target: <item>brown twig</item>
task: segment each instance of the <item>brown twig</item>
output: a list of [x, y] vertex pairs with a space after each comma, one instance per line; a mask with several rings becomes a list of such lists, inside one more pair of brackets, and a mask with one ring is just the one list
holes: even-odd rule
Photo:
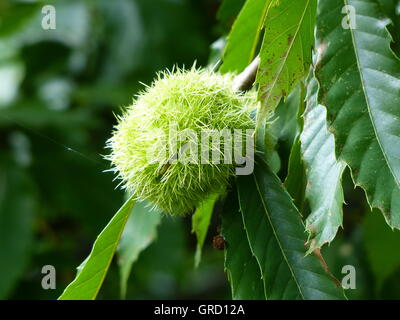
[[237, 91], [245, 91], [250, 89], [253, 85], [256, 78], [257, 71], [260, 63], [260, 59], [258, 55], [252, 62], [249, 66], [247, 66], [245, 70], [234, 78], [233, 90]]
[[335, 283], [337, 287], [342, 288], [342, 285], [340, 281], [333, 275], [329, 269], [327, 264], [321, 253], [321, 250], [318, 248], [313, 251], [313, 254], [316, 256], [324, 270], [332, 279], [334, 283]]

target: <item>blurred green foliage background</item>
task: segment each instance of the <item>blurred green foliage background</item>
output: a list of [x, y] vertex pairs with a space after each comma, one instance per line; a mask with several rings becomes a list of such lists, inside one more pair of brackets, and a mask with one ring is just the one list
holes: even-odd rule
[[[226, 0], [216, 20], [220, 0], [92, 0], [24, 1], [0, 0], [0, 299], [56, 299], [75, 275], [75, 269], [89, 253], [94, 239], [123, 202], [124, 193], [117, 189], [112, 172], [102, 172], [110, 167], [102, 157], [107, 151], [104, 147], [121, 106], [128, 105], [142, 85], [138, 82], [149, 83], [157, 71], [177, 65], [191, 66], [196, 59], [198, 65], [204, 65], [219, 58], [209, 46], [226, 33], [243, 0]], [[229, 298], [230, 294], [223, 268], [223, 252], [212, 249], [211, 242], [219, 224], [216, 214], [205, 245], [202, 263], [198, 269], [192, 268], [196, 243], [192, 234], [190, 218], [165, 218], [159, 228], [157, 241], [144, 251], [133, 268], [128, 287], [127, 299]], [[379, 212], [370, 213], [361, 190], [353, 190], [348, 171], [345, 183], [348, 205], [345, 209], [345, 228], [331, 246], [323, 251], [332, 272], [340, 279], [343, 265], [353, 264], [357, 271], [357, 290], [347, 290], [348, 298], [400, 298], [400, 232], [389, 230]], [[114, 262], [100, 292], [99, 299], [119, 299], [119, 278], [117, 266]], [[41, 286], [41, 268], [45, 265], [54, 265], [57, 271], [57, 289], [44, 291]], [[41, 8], [46, 4], [53, 4], [57, 11], [57, 30], [43, 30]], [[282, 147], [281, 156], [287, 159], [286, 151]]]
[[[104, 147], [115, 123], [114, 113], [118, 113], [121, 106], [128, 105], [138, 90], [143, 87], [139, 82], [149, 83], [158, 70], [169, 68], [176, 64], [190, 66], [197, 60], [198, 65], [206, 65], [209, 54], [209, 45], [215, 38], [215, 17], [218, 3], [213, 1], [161, 0], [110, 0], [9, 1], [2, 0], [0, 4], [0, 298], [31, 299], [56, 299], [75, 275], [75, 269], [89, 253], [95, 238], [123, 202], [123, 192], [117, 189], [113, 174], [102, 172], [110, 167], [102, 157], [107, 151]], [[193, 271], [194, 236], [190, 234], [190, 219], [171, 219], [167, 218], [159, 229], [158, 241], [142, 254], [132, 273], [127, 298], [166, 298], [229, 297], [223, 269], [223, 253], [212, 250], [210, 245], [199, 270]], [[98, 298], [119, 298], [119, 279], [117, 267], [114, 263]], [[57, 271], [57, 290], [43, 290], [41, 286], [41, 267], [48, 264], [54, 265]], [[56, 7], [56, 30], [43, 30], [40, 24], [44, 15], [41, 10], [46, 3]]]

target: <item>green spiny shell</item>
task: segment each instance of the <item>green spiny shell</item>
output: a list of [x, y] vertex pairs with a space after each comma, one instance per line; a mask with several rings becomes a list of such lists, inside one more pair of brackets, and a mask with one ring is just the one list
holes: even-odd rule
[[[108, 157], [126, 189], [135, 193], [137, 200], [146, 200], [156, 207], [171, 215], [180, 215], [188, 213], [211, 194], [223, 191], [234, 173], [235, 164], [219, 164], [185, 163], [177, 162], [171, 164], [155, 160], [161, 155], [156, 152], [161, 151], [170, 137], [171, 122], [179, 132], [188, 128], [199, 134], [204, 130], [243, 129], [254, 129], [254, 123], [248, 112], [255, 107], [255, 95], [237, 93], [232, 89], [233, 75], [221, 75], [208, 70], [191, 69], [160, 73], [155, 81], [136, 97], [132, 105], [128, 106], [120, 117], [112, 137], [107, 143], [112, 152]], [[155, 150], [154, 159], [149, 158], [149, 150]], [[168, 160], [175, 153], [167, 149]], [[184, 144], [178, 141], [178, 150]]]

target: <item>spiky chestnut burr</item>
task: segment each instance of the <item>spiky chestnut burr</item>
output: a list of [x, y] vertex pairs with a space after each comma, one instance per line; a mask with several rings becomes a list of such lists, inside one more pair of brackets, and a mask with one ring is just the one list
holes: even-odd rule
[[[159, 209], [170, 215], [182, 215], [190, 212], [210, 194], [218, 193], [225, 189], [230, 179], [234, 175], [235, 163], [222, 163], [204, 163], [186, 163], [178, 161], [176, 152], [171, 147], [171, 126], [178, 132], [190, 131], [196, 133], [199, 138], [201, 133], [208, 130], [220, 131], [226, 129], [232, 132], [235, 128], [243, 131], [254, 128], [254, 123], [248, 112], [255, 107], [255, 96], [251, 93], [240, 93], [235, 90], [233, 74], [223, 75], [204, 69], [193, 68], [190, 70], [177, 69], [160, 73], [151, 85], [145, 88], [123, 112], [108, 143], [111, 153], [107, 158], [111, 161], [124, 187], [135, 194], [137, 201], [146, 200]], [[178, 153], [182, 150], [187, 142], [177, 140], [176, 145]]]

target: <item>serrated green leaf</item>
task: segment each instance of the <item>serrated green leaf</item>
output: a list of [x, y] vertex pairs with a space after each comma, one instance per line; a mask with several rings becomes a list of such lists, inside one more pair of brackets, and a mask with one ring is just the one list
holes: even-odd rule
[[257, 299], [261, 300], [265, 299], [264, 286], [261, 277], [260, 269], [257, 262], [250, 249], [247, 238], [239, 208], [237, 194], [234, 190], [227, 198], [225, 204], [223, 211], [221, 215], [222, 221], [222, 228], [221, 232], [226, 242], [225, 257], [225, 269], [231, 286], [232, 296], [234, 300], [253, 300]]
[[344, 299], [343, 290], [335, 285], [333, 280], [323, 268], [315, 255], [306, 255], [306, 244], [307, 239], [304, 226], [299, 213], [286, 190], [284, 189], [280, 180], [261, 159], [258, 159], [253, 175], [239, 177], [237, 182], [239, 193], [239, 203], [250, 247], [260, 266], [268, 300], [269, 299]]
[[197, 242], [195, 257], [195, 267], [197, 268], [200, 264], [203, 245], [208, 231], [215, 203], [218, 199], [218, 195], [212, 195], [202, 203], [196, 210], [192, 218], [192, 232], [196, 234]]
[[90, 254], [81, 267], [76, 277], [67, 287], [59, 298], [59, 300], [94, 300], [98, 293], [103, 282], [113, 257], [126, 223], [132, 211], [134, 204], [134, 196], [130, 197], [110, 221], [108, 224], [98, 236], [93, 246], [93, 248]]
[[223, 64], [220, 69], [221, 73], [230, 72], [242, 72], [251, 62], [253, 60], [263, 25], [264, 18], [268, 8], [273, 0], [247, 0], [234, 23], [230, 32], [224, 54]]
[[304, 128], [301, 134], [301, 150], [307, 173], [307, 181], [306, 196], [310, 206], [311, 212], [306, 221], [306, 228], [311, 234], [309, 253], [321, 247], [326, 243], [330, 243], [335, 237], [339, 227], [342, 226], [344, 197], [341, 182], [342, 175], [346, 166], [343, 162], [337, 161], [335, 153], [335, 144], [333, 134], [328, 131], [326, 120], [326, 108], [317, 103], [318, 84], [314, 77], [309, 82], [308, 90], [307, 107], [304, 116]]
[[[400, 224], [400, 63], [389, 47], [391, 39], [386, 27], [389, 20], [382, 15], [376, 1], [372, 0], [333, 0], [320, 2], [317, 35], [318, 40], [317, 47], [318, 51], [317, 64], [315, 72], [320, 84], [319, 102], [327, 107], [330, 129], [335, 136], [337, 158], [349, 164], [354, 182], [365, 190], [370, 205], [382, 211], [389, 225], [399, 228]], [[341, 13], [345, 5], [354, 6], [356, 29], [343, 28], [342, 23], [346, 17]]]
[[132, 266], [138, 258], [140, 253], [154, 241], [157, 235], [157, 228], [161, 221], [163, 215], [158, 211], [152, 211], [144, 201], [136, 203], [123, 231], [120, 242], [117, 249], [118, 262], [120, 273], [120, 280], [121, 296], [126, 297], [127, 284], [129, 276], [131, 272]]
[[257, 83], [259, 83], [259, 99], [261, 102], [261, 107], [257, 116], [257, 122], [258, 126], [262, 125], [271, 111], [275, 109], [282, 97], [287, 96], [297, 82], [307, 74], [311, 60], [311, 52], [314, 41], [313, 33], [315, 22], [316, 0], [281, 0], [278, 5], [271, 7], [268, 11], [265, 21], [265, 32], [260, 54], [261, 61], [257, 77]]

